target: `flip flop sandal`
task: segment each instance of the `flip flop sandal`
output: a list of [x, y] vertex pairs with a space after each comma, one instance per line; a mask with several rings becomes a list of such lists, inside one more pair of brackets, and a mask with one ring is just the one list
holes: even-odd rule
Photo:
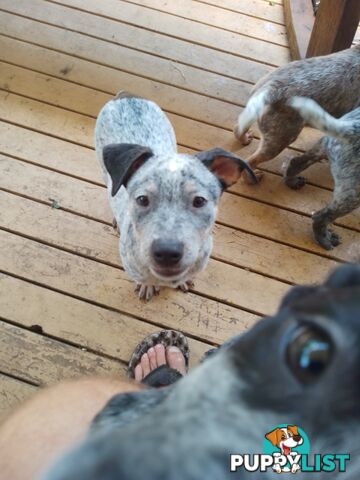
[[[177, 347], [181, 352], [184, 355], [186, 370], [188, 370], [189, 358], [189, 347], [186, 337], [180, 332], [172, 330], [165, 330], [148, 335], [142, 342], [140, 342], [136, 347], [130, 359], [128, 367], [128, 377], [135, 378], [135, 368], [139, 363], [143, 354], [147, 352], [152, 347], [158, 344], [162, 344], [166, 348], [173, 346]], [[176, 370], [166, 365], [162, 365], [151, 372], [141, 382], [153, 387], [168, 386], [180, 379], [183, 376]]]

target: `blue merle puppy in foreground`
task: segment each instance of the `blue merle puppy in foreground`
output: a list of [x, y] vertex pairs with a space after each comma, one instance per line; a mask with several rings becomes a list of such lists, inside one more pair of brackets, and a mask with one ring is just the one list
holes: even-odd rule
[[120, 253], [124, 268], [136, 283], [140, 299], [150, 300], [158, 292], [161, 286], [176, 288], [186, 291], [191, 287], [194, 276], [206, 267], [212, 248], [212, 232], [220, 197], [224, 189], [236, 182], [245, 168], [253, 175], [247, 164], [233, 154], [218, 148], [193, 155], [178, 153], [174, 131], [167, 117], [155, 103], [122, 91], [102, 108], [96, 123], [95, 142], [97, 155], [103, 169], [115, 222], [120, 232]]
[[205, 359], [202, 364], [183, 377], [163, 388], [148, 388], [138, 392], [115, 395], [93, 421], [88, 436], [76, 447], [57, 462], [42, 480], [275, 480], [277, 474], [270, 468], [265, 472], [230, 471], [230, 454], [262, 454], [265, 433], [279, 424], [299, 425], [307, 434], [311, 442], [310, 465], [314, 465], [314, 456], [321, 454], [350, 454], [350, 460], [344, 473], [338, 471], [282, 473], [280, 480], [358, 480], [360, 476], [359, 440], [360, 436], [360, 266], [346, 265], [333, 272], [323, 285], [294, 287], [288, 292], [274, 316], [261, 320], [249, 331], [231, 340]]

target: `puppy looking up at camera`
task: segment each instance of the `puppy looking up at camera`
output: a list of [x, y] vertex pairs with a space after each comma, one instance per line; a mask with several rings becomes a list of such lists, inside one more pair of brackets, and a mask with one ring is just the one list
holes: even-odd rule
[[245, 162], [234, 155], [218, 148], [193, 155], [177, 153], [175, 133], [167, 117], [155, 103], [123, 91], [104, 106], [97, 119], [95, 133], [95, 143], [97, 155], [103, 169], [113, 215], [120, 232], [120, 253], [124, 268], [136, 283], [140, 299], [149, 300], [163, 286], [188, 290], [195, 275], [206, 267], [212, 248], [212, 231], [221, 194], [223, 190], [237, 181], [245, 168], [251, 177], [252, 172]]

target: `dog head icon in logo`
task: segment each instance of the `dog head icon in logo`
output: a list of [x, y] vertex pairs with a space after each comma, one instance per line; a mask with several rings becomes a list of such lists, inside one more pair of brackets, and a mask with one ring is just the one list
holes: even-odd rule
[[296, 460], [297, 457], [303, 453], [301, 447], [304, 443], [304, 434], [300, 432], [298, 427], [294, 425], [286, 425], [284, 426], [280, 426], [267, 433], [265, 437], [271, 444], [274, 447], [273, 456], [279, 458], [284, 457], [291, 461], [291, 465], [288, 464], [284, 465], [274, 462], [273, 468], [277, 473], [288, 472], [295, 473], [301, 468], [299, 464]]
[[291, 453], [292, 449], [303, 443], [303, 437], [299, 434], [298, 427], [293, 425], [288, 425], [287, 427], [281, 428], [277, 428], [266, 434], [265, 438], [269, 440], [273, 445], [278, 447], [283, 455], [287, 456]]

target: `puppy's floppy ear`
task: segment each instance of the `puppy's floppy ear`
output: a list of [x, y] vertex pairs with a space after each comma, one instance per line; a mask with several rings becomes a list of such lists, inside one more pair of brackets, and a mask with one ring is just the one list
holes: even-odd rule
[[325, 283], [326, 287], [336, 288], [340, 288], [360, 286], [360, 266], [353, 264], [348, 264], [337, 268], [336, 270], [331, 273]]
[[310, 297], [308, 296], [318, 293], [322, 287], [316, 286], [304, 286], [297, 286], [293, 287], [286, 293], [281, 301], [279, 308], [279, 312], [283, 308], [290, 306], [292, 304], [299, 302], [304, 299]]
[[265, 437], [265, 438], [271, 442], [273, 446], [278, 446], [281, 439], [281, 435], [282, 433], [280, 429], [278, 428], [277, 428], [272, 431], [266, 434]]
[[131, 176], [154, 154], [150, 148], [135, 144], [128, 144], [122, 143], [120, 144], [110, 144], [105, 146], [103, 150], [103, 158], [105, 166], [112, 180], [112, 197], [116, 194], [122, 185], [126, 186]]
[[200, 152], [195, 155], [219, 180], [223, 188], [226, 189], [238, 180], [243, 170], [247, 170], [254, 183], [257, 183], [257, 179], [252, 170], [247, 163], [235, 155], [220, 148], [213, 148], [215, 149]]

